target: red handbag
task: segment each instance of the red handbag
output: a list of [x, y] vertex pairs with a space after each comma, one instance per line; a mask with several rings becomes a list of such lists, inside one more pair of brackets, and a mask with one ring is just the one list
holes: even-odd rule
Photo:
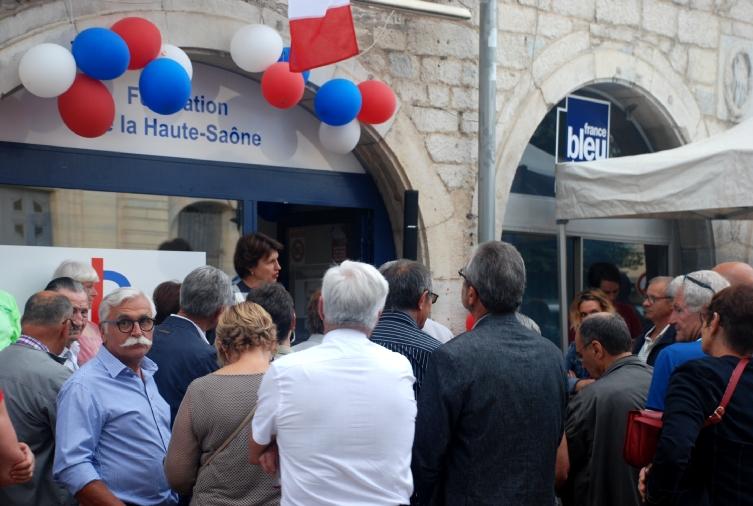
[[[623, 452], [624, 459], [629, 464], [635, 467], [642, 468], [651, 463], [655, 454], [663, 423], [662, 418], [664, 412], [645, 409], [629, 411], [628, 415]], [[750, 359], [746, 357], [739, 361], [730, 378], [720, 404], [705, 421], [704, 428], [722, 421], [726, 408], [735, 390], [741, 376]]]

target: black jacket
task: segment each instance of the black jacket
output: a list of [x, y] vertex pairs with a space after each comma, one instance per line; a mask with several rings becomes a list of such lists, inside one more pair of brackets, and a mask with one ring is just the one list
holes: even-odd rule
[[[666, 332], [661, 337], [659, 341], [654, 345], [649, 353], [647, 360], [647, 364], [653, 367], [660, 351], [670, 345], [676, 343], [676, 331], [674, 325], [670, 325]], [[646, 332], [643, 333], [634, 340], [634, 345], [632, 351], [634, 355], [638, 354], [644, 343], [644, 339], [645, 333], [650, 329], [646, 329]]]

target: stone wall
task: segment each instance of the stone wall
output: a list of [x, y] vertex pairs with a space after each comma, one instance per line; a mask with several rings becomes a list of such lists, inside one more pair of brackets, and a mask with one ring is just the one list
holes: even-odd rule
[[[648, 96], [688, 142], [727, 128], [751, 112], [750, 62], [753, 51], [753, 0], [502, 0], [498, 4], [497, 139], [497, 224], [500, 231], [513, 175], [530, 136], [549, 108], [575, 89], [597, 82], [621, 82]], [[457, 302], [460, 284], [456, 273], [476, 240], [476, 191], [479, 5], [473, 0], [443, 0], [437, 3], [463, 5], [472, 11], [471, 21], [455, 21], [354, 3], [353, 10], [361, 49], [367, 50], [360, 57], [313, 73], [314, 84], [337, 74], [362, 79], [372, 76], [388, 82], [399, 96], [399, 112], [391, 125], [367, 131], [369, 141], [356, 154], [367, 163], [384, 197], [397, 239], [400, 235], [402, 190], [410, 188], [420, 190], [422, 259], [431, 266], [440, 298], [435, 311], [439, 320], [460, 331], [464, 315]], [[42, 41], [68, 43], [79, 29], [94, 25], [106, 25], [127, 14], [143, 15], [157, 22], [169, 42], [203, 52], [226, 53], [234, 30], [246, 23], [263, 21], [287, 36], [286, 2], [269, 0], [172, 0], [132, 3], [101, 0], [1, 1], [0, 6], [0, 96], [11, 92], [19, 85], [16, 68], [23, 51]], [[734, 227], [717, 228], [719, 244], [741, 242], [724, 238], [731, 234], [748, 242], [751, 234]]]

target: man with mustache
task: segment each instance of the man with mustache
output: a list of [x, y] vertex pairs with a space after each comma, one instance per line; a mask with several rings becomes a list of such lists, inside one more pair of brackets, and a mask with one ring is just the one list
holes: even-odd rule
[[151, 302], [141, 291], [131, 288], [120, 288], [104, 298], [99, 308], [100, 326], [104, 342], [96, 356], [77, 371], [64, 385], [58, 398], [57, 445], [53, 470], [54, 478], [68, 489], [82, 505], [174, 505], [178, 499], [168, 486], [162, 465], [170, 438], [170, 413], [168, 405], [158, 392], [153, 376], [157, 369], [156, 364], [145, 357], [151, 346], [155, 312]]

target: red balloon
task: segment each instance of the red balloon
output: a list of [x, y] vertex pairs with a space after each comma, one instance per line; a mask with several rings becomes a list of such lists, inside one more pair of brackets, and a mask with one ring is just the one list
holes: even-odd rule
[[146, 19], [138, 17], [127, 17], [115, 23], [115, 24], [110, 28], [124, 39], [130, 51], [130, 60], [128, 69], [140, 69], [146, 66], [149, 62], [158, 57], [161, 49], [162, 43], [161, 35], [159, 29], [151, 22]]
[[78, 74], [75, 79], [73, 85], [64, 93], [57, 98], [59, 112], [66, 126], [75, 133], [83, 137], [91, 138], [98, 137], [106, 133], [112, 125], [115, 115], [115, 104], [112, 95], [103, 83], [84, 74]]
[[390, 119], [395, 112], [397, 105], [396, 97], [394, 93], [388, 85], [381, 81], [375, 80], [369, 80], [357, 84], [362, 96], [362, 106], [358, 116], [358, 120], [364, 123], [371, 124], [378, 124], [383, 123]]
[[303, 96], [305, 88], [304, 80], [301, 74], [290, 71], [288, 62], [277, 62], [267, 68], [262, 77], [261, 84], [262, 94], [269, 104], [280, 109], [288, 109], [294, 106], [300, 101]]

